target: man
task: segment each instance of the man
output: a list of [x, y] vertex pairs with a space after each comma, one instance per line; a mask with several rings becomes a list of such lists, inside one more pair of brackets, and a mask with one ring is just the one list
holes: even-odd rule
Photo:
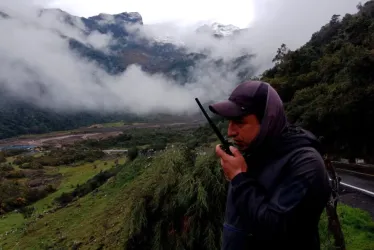
[[311, 133], [288, 123], [281, 99], [275, 90], [267, 83], [256, 81], [251, 81], [238, 85], [227, 100], [209, 106], [210, 110], [214, 113], [229, 120], [228, 135], [235, 143], [236, 147], [229, 147], [234, 156], [227, 154], [217, 145], [216, 152], [220, 158], [222, 167], [227, 178], [230, 182], [228, 192], [224, 225], [222, 249], [229, 250], [254, 249], [287, 249], [310, 250], [320, 249], [320, 244], [318, 227], [321, 214], [330, 196], [331, 188], [318, 141]]

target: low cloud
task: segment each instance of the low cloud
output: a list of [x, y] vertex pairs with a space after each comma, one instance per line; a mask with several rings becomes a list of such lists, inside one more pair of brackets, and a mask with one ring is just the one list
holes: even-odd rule
[[356, 13], [356, 6], [360, 1], [344, 0], [317, 0], [313, 1], [303, 0], [253, 0], [254, 10], [250, 12], [254, 14], [252, 23], [244, 30], [230, 39], [217, 40], [208, 34], [199, 34], [194, 31], [203, 24], [199, 23], [188, 26], [180, 26], [176, 23], [161, 23], [144, 26], [142, 35], [149, 38], [153, 36], [157, 38], [164, 37], [168, 37], [177, 44], [186, 47], [192, 52], [196, 52], [209, 49], [214, 57], [219, 58], [234, 58], [243, 54], [247, 53], [256, 55], [252, 62], [258, 75], [273, 65], [272, 62], [278, 48], [284, 43], [291, 49], [295, 50], [310, 40], [312, 34], [320, 30], [321, 27], [330, 21], [332, 15], [337, 14], [343, 16], [347, 13]]
[[[192, 73], [194, 81], [181, 85], [161, 74], [150, 75], [141, 70], [140, 66], [132, 65], [123, 73], [115, 76], [110, 75], [94, 63], [83, 58], [71, 51], [67, 40], [60, 35], [71, 37], [84, 44], [109, 53], [108, 46], [116, 42], [111, 35], [105, 35], [95, 32], [86, 37], [86, 28], [79, 18], [69, 19], [73, 23], [62, 22], [66, 17], [66, 13], [59, 11], [52, 11], [39, 17], [35, 6], [26, 1], [3, 0], [0, 4], [0, 9], [13, 18], [0, 20], [0, 31], [3, 35], [0, 41], [0, 83], [10, 95], [35, 103], [41, 106], [63, 111], [72, 110], [93, 110], [102, 112], [125, 111], [140, 115], [158, 112], [177, 114], [184, 112], [196, 112], [197, 108], [194, 98], [198, 97], [203, 101], [211, 101], [225, 98], [237, 83], [236, 72], [219, 68], [204, 60]], [[313, 32], [317, 31], [335, 12], [323, 10], [323, 17], [316, 14], [329, 4], [319, 0], [313, 2], [316, 6], [311, 15], [303, 16], [309, 11], [305, 5], [308, 1], [285, 1], [281, 4], [274, 5], [274, 1], [266, 1], [268, 5], [257, 6], [259, 11], [269, 7], [269, 14], [264, 14], [256, 18], [256, 23], [246, 31], [232, 39], [218, 40], [208, 35], [196, 34], [194, 28], [180, 30], [178, 26], [171, 24], [147, 25], [141, 28], [142, 35], [152, 39], [159, 39], [167, 37], [177, 40], [191, 52], [196, 52], [209, 50], [213, 59], [231, 60], [244, 53], [257, 54], [248, 66], [259, 73], [271, 65], [271, 59], [282, 42], [289, 43], [291, 48], [298, 47], [308, 40]], [[346, 8], [341, 8], [341, 12], [348, 12], [354, 4], [348, 4], [348, 0], [338, 0], [342, 5], [346, 4]]]
[[40, 18], [36, 14], [36, 9], [30, 6], [19, 11], [16, 5], [8, 2], [7, 8], [1, 8], [13, 18], [0, 20], [0, 32], [7, 35], [0, 40], [0, 81], [8, 93], [21, 99], [33, 102], [41, 106], [63, 111], [72, 110], [91, 110], [103, 112], [124, 111], [142, 115], [156, 112], [180, 114], [182, 112], [195, 112], [197, 108], [194, 97], [198, 97], [203, 101], [207, 101], [222, 97], [222, 93], [226, 93], [235, 85], [235, 74], [226, 74], [225, 78], [210, 64], [206, 62], [200, 66], [198, 70], [193, 73], [197, 82], [190, 82], [182, 86], [160, 74], [151, 75], [146, 73], [137, 65], [132, 65], [123, 73], [115, 76], [110, 75], [94, 63], [83, 58], [71, 51], [67, 40], [62, 38], [61, 34], [71, 37], [83, 43], [105, 50], [113, 40], [96, 32], [87, 37], [83, 34], [85, 27], [79, 20], [73, 18], [74, 26], [62, 21], [65, 17], [65, 13], [55, 10]]

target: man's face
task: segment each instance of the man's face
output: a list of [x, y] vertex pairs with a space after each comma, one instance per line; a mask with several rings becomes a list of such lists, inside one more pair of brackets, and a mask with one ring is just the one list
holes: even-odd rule
[[240, 119], [232, 120], [229, 121], [228, 130], [228, 136], [232, 138], [237, 146], [240, 150], [245, 150], [248, 146], [256, 137], [260, 131], [260, 125], [256, 116], [254, 115], [248, 115]]

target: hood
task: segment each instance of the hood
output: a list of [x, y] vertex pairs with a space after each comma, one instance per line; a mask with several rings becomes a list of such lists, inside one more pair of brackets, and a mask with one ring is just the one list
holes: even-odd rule
[[322, 154], [323, 154], [320, 142], [312, 133], [302, 128], [289, 123], [287, 119], [282, 100], [274, 88], [268, 83], [261, 82], [261, 85], [266, 85], [268, 91], [257, 91], [255, 95], [262, 94], [266, 94], [266, 101], [265, 110], [263, 114], [263, 119], [261, 120], [260, 131], [258, 135], [255, 139], [243, 153], [247, 155], [256, 154], [260, 156], [268, 156], [276, 157], [280, 155], [285, 154], [295, 149], [302, 147], [314, 147]]
[[260, 146], [250, 151], [247, 150], [242, 153], [246, 158], [256, 162], [260, 162], [279, 158], [287, 154], [296, 149], [303, 147], [310, 147], [314, 148], [322, 155], [325, 153], [320, 142], [311, 132], [295, 125], [288, 123], [285, 127], [282, 133], [279, 137], [275, 138], [267, 137]]
[[270, 141], [275, 141], [279, 140], [282, 135], [285, 131], [287, 127], [288, 123], [284, 108], [283, 103], [280, 97], [274, 88], [270, 84], [263, 82], [255, 82], [244, 83], [252, 88], [248, 88], [253, 94], [251, 98], [252, 99], [258, 102], [257, 100], [265, 100], [265, 104], [255, 103], [255, 105], [265, 110], [261, 112], [263, 117], [260, 120], [260, 131], [256, 138], [250, 144], [245, 151], [246, 153], [250, 153], [258, 150], [258, 148], [262, 148], [262, 145]]

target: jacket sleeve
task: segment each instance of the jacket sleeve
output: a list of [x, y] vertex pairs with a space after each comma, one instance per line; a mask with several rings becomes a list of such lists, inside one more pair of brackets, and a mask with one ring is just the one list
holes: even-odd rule
[[[321, 192], [323, 187], [326, 187], [327, 179], [323, 160], [317, 152], [308, 151], [290, 160], [291, 171], [289, 171], [273, 195], [269, 197], [260, 185], [253, 179], [249, 177], [245, 172], [238, 175], [231, 181], [232, 189], [232, 198], [233, 204], [248, 226], [248, 231], [260, 235], [263, 240], [272, 240], [286, 237], [289, 227], [296, 220], [295, 215], [301, 202], [306, 198], [307, 193], [316, 193]], [[317, 200], [312, 202], [318, 202]]]

